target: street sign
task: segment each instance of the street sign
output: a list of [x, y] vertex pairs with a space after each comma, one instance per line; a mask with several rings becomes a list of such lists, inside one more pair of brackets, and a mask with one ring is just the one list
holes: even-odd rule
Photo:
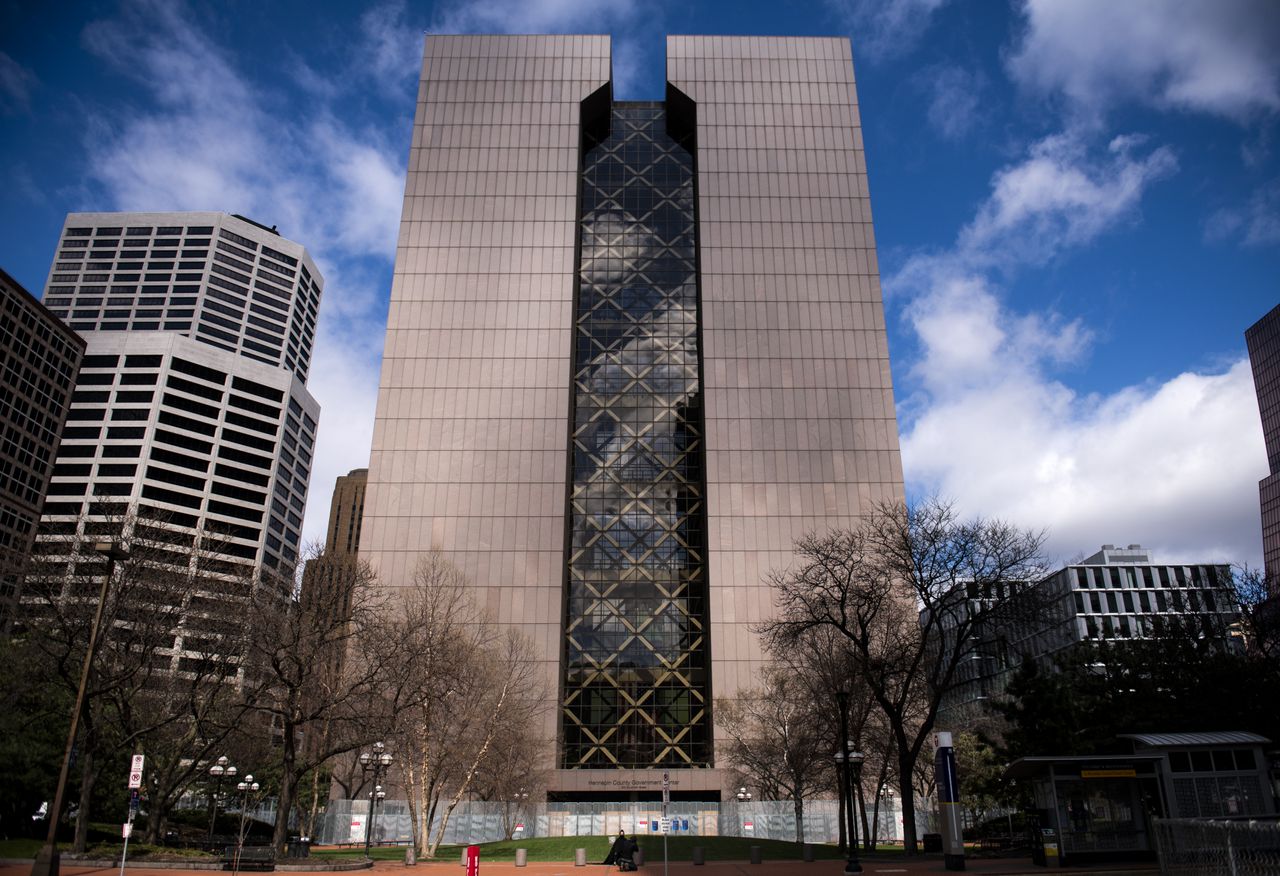
[[137, 813], [140, 807], [139, 791], [136, 788], [131, 791], [129, 806], [132, 813]]
[[664, 817], [659, 820], [659, 831], [664, 834], [669, 833], [671, 828], [671, 818]]
[[670, 778], [669, 771], [664, 771], [662, 782], [662, 801], [664, 805], [670, 803]]
[[132, 828], [133, 826], [131, 822], [127, 822], [122, 825], [122, 837], [126, 839], [131, 836]]
[[133, 789], [141, 788], [144, 763], [144, 756], [139, 754], [132, 756], [128, 788]]

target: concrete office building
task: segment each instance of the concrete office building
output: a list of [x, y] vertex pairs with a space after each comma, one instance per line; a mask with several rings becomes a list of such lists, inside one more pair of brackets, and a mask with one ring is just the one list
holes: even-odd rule
[[773, 612], [766, 575], [791, 563], [793, 540], [807, 532], [854, 523], [873, 501], [903, 497], [900, 455], [850, 45], [844, 38], [669, 37], [665, 101], [624, 102], [613, 96], [608, 36], [427, 36], [394, 276], [360, 551], [389, 587], [406, 583], [423, 553], [438, 548], [467, 574], [495, 624], [523, 629], [536, 643], [551, 711], [544, 733], [555, 740], [552, 799], [609, 800], [656, 796], [667, 769], [675, 799], [718, 799], [723, 786], [712, 701], [758, 683], [765, 658], [751, 627]]
[[[1007, 623], [994, 622], [976, 631], [974, 654], [958, 668], [958, 685], [946, 694], [939, 709], [939, 726], [964, 729], [991, 717], [990, 701], [1002, 695], [1017, 668], [1028, 658], [1048, 665], [1059, 653], [1084, 643], [1145, 638], [1152, 635], [1160, 618], [1199, 619], [1205, 628], [1222, 630], [1223, 647], [1237, 647], [1229, 634], [1239, 615], [1233, 595], [1229, 565], [1157, 565], [1150, 551], [1135, 544], [1124, 547], [1103, 544], [1101, 550], [1079, 563], [1069, 565], [1026, 587], [1030, 610], [1009, 612], [1017, 619]], [[991, 594], [973, 593], [971, 599], [989, 598]]]
[[[45, 294], [46, 305], [82, 333], [88, 344], [40, 530], [44, 553], [56, 555], [63, 541], [104, 533], [133, 511], [202, 538], [183, 542], [176, 550], [208, 552], [207, 572], [245, 578], [262, 569], [291, 591], [320, 408], [305, 386], [323, 280], [304, 248], [251, 221], [223, 213], [96, 213], [68, 215]], [[213, 587], [193, 599], [193, 607], [215, 611], [228, 597], [223, 588]]]
[[1268, 462], [1268, 475], [1259, 482], [1265, 571], [1271, 599], [1280, 599], [1280, 306], [1276, 306], [1245, 332], [1258, 401]]
[[86, 343], [4, 271], [0, 270], [0, 635], [10, 630], [19, 600], [22, 574], [30, 555], [76, 378]]
[[349, 573], [357, 559], [368, 469], [356, 469], [337, 478], [332, 496], [325, 543], [321, 555], [307, 560], [302, 576], [301, 599], [304, 606], [335, 613], [335, 616], [347, 617], [350, 610], [351, 583], [354, 579]]

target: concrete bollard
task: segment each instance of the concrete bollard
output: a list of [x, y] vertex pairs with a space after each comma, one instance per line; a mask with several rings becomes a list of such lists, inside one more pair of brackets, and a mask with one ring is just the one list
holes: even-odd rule
[[517, 848], [515, 854], [515, 867], [527, 867], [527, 849], [523, 848]]
[[757, 865], [762, 863], [762, 856], [761, 847], [757, 845], [753, 845], [749, 847], [749, 860], [751, 864]]
[[700, 846], [694, 846], [692, 849], [692, 865], [699, 866], [705, 865], [705, 861], [704, 848]]
[[804, 843], [802, 849], [802, 861], [810, 863], [815, 861], [815, 854], [814, 845], [810, 843]]
[[633, 859], [636, 866], [639, 867], [644, 866], [645, 860], [643, 849], [637, 848], [633, 855]]
[[404, 863], [406, 867], [412, 866], [416, 866], [416, 849], [412, 843], [406, 847]]
[[575, 851], [575, 867], [585, 867], [587, 863], [586, 856], [586, 848], [577, 848]]

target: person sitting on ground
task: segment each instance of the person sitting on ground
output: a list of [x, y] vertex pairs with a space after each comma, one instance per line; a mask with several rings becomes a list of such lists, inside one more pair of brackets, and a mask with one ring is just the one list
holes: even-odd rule
[[606, 865], [616, 864], [623, 860], [624, 857], [629, 860], [630, 848], [631, 844], [626, 836], [624, 831], [620, 830], [618, 835], [611, 847], [610, 851], [602, 863]]

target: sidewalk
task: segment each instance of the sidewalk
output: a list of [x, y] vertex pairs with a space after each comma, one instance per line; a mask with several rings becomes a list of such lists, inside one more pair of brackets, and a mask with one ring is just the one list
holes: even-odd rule
[[[808, 863], [797, 861], [769, 861], [756, 865], [740, 862], [711, 862], [697, 867], [687, 862], [670, 862], [667, 872], [673, 876], [822, 876], [842, 876], [844, 861], [827, 860]], [[967, 859], [965, 872], [995, 876], [1045, 876], [1052, 873], [1087, 874], [1094, 876], [1149, 876], [1159, 871], [1155, 863], [1117, 864], [1051, 870], [1031, 864], [1029, 859]], [[533, 862], [519, 869], [511, 862], [488, 862], [481, 860], [480, 876], [603, 876], [617, 872], [615, 868], [595, 863], [576, 868], [571, 862]], [[863, 859], [863, 872], [869, 876], [877, 874], [897, 874], [901, 876], [948, 873], [940, 856], [879, 858]], [[424, 862], [410, 869], [397, 862], [377, 862], [373, 868], [376, 876], [408, 876], [415, 872], [425, 876], [442, 876], [465, 873], [459, 860]], [[209, 871], [149, 868], [128, 866], [127, 876], [207, 876]], [[65, 865], [60, 868], [62, 876], [106, 876], [119, 872], [119, 868], [90, 868]], [[30, 876], [30, 864], [0, 863], [0, 876]], [[638, 872], [652, 876], [664, 874], [663, 862], [649, 860]]]

